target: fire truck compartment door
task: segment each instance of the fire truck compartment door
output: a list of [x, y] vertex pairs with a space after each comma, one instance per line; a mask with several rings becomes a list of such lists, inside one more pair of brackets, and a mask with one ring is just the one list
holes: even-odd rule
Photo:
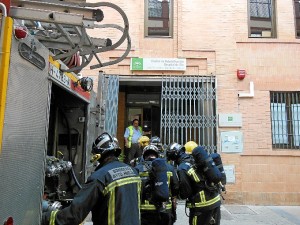
[[[49, 63], [45, 63], [43, 70], [22, 57], [19, 51], [19, 46], [21, 42], [12, 35], [12, 43], [7, 92], [7, 98], [4, 119], [3, 134], [2, 151], [0, 159], [0, 173], [1, 177], [0, 188], [0, 220], [2, 221], [9, 216], [13, 217], [15, 224], [26, 225], [36, 225], [40, 224], [41, 214], [41, 206], [44, 183], [44, 176], [45, 158], [47, 143], [48, 124], [51, 83], [48, 78], [48, 69]], [[30, 37], [22, 41], [28, 46], [35, 45], [35, 53], [37, 54], [47, 62], [49, 55], [49, 51], [34, 38]]]

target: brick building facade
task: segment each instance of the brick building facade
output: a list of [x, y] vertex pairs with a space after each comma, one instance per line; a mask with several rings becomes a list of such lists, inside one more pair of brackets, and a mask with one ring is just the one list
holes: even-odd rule
[[[120, 75], [120, 83], [118, 117], [118, 129], [117, 136], [122, 144], [123, 134], [128, 121], [128, 88], [140, 87], [144, 85], [145, 81], [158, 79], [163, 76], [213, 76], [216, 80], [216, 133], [217, 151], [222, 154], [223, 162], [230, 174], [226, 197], [226, 203], [274, 205], [300, 205], [299, 179], [300, 175], [299, 123], [300, 113], [298, 100], [300, 83], [300, 40], [297, 33], [299, 10], [298, 1], [288, 0], [252, 0], [244, 1], [236, 0], [222, 1], [188, 0], [154, 1], [150, 0], [140, 1], [132, 0], [126, 1], [114, 0], [113, 2], [124, 10], [129, 19], [132, 46], [129, 56], [119, 64], [103, 69], [106, 74]], [[167, 70], [140, 70], [135, 71], [130, 69], [131, 59], [135, 57], [144, 58], [165, 58], [186, 59], [186, 67], [185, 71]], [[164, 15], [163, 22], [152, 25], [150, 12], [153, 7]], [[102, 56], [104, 60], [113, 59], [121, 54], [125, 46]], [[158, 6], [167, 4], [169, 8], [169, 20], [167, 32], [161, 28], [166, 28], [165, 7]], [[98, 71], [83, 70], [83, 74], [97, 77]], [[244, 70], [246, 74], [244, 79], [238, 79], [236, 70]], [[106, 13], [105, 18], [119, 20], [113, 13]], [[242, 138], [236, 146], [234, 140], [236, 131]], [[220, 127], [220, 116], [225, 116], [228, 120]], [[238, 125], [230, 125], [230, 120], [240, 119]], [[226, 138], [233, 142], [226, 150]], [[107, 32], [107, 36], [113, 40], [118, 39]], [[250, 88], [251, 81], [254, 88], [252, 94]], [[239, 148], [237, 151], [229, 148]]]

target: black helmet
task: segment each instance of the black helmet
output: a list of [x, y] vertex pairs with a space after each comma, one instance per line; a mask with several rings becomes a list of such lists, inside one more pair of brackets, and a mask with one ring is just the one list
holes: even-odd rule
[[116, 153], [120, 154], [118, 156], [120, 155], [121, 151], [121, 147], [120, 147], [118, 139], [115, 137], [113, 138], [116, 152]]
[[159, 150], [155, 145], [151, 145], [151, 144], [147, 146], [143, 149], [143, 151], [142, 156], [143, 154], [143, 158], [145, 161], [150, 154], [155, 154], [156, 158], [160, 157], [159, 156]]
[[179, 144], [175, 142], [173, 142], [173, 143], [169, 145], [167, 149], [166, 154], [168, 160], [177, 160], [181, 154], [185, 152], [185, 148]]
[[160, 144], [161, 144], [161, 141], [159, 137], [155, 136], [154, 136], [150, 139], [150, 143], [155, 145]]
[[157, 150], [162, 151], [163, 148], [162, 147], [161, 139], [159, 137], [155, 136], [153, 136], [150, 140], [150, 144], [153, 145], [154, 145], [159, 149]]
[[121, 151], [120, 147], [119, 147], [117, 139], [112, 138], [106, 131], [99, 136], [96, 139], [93, 144], [92, 149], [92, 154], [99, 154], [102, 156], [101, 159], [105, 154], [110, 153], [112, 153], [113, 152], [117, 158], [120, 155]]

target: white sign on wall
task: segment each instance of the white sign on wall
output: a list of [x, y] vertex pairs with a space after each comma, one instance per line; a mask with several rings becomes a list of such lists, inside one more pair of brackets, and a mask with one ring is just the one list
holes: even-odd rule
[[226, 113], [220, 113], [219, 116], [219, 127], [242, 127], [242, 115], [238, 113], [230, 113], [224, 114]]
[[235, 166], [233, 165], [225, 165], [223, 166], [226, 176], [226, 182], [229, 183], [235, 183]]
[[186, 69], [186, 59], [176, 58], [131, 58], [131, 62], [130, 69], [135, 71], [140, 70], [166, 70], [185, 71]]
[[221, 132], [221, 151], [225, 153], [239, 153], [243, 152], [243, 133], [240, 131], [229, 131], [225, 132]]

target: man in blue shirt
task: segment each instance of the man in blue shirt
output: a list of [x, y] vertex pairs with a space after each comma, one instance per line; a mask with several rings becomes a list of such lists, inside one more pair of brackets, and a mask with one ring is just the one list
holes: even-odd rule
[[128, 126], [125, 131], [124, 137], [125, 141], [125, 158], [124, 162], [128, 164], [132, 159], [140, 157], [142, 154], [142, 149], [140, 148], [138, 140], [143, 134], [142, 128], [139, 125], [139, 121], [138, 119], [134, 119], [132, 122], [132, 125]]

